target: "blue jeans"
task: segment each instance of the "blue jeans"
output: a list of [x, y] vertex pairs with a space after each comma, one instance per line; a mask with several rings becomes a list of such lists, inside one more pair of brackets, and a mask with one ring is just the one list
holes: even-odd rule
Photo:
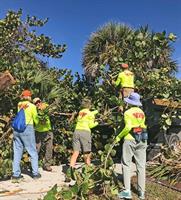
[[24, 132], [23, 133], [19, 133], [15, 131], [14, 130], [13, 145], [14, 156], [13, 163], [13, 176], [15, 176], [17, 177], [21, 175], [20, 163], [22, 158], [24, 148], [25, 148], [30, 156], [31, 160], [32, 171], [33, 175], [37, 175], [39, 173], [38, 170], [38, 154], [36, 149], [35, 134], [33, 125], [27, 125], [27, 126]]

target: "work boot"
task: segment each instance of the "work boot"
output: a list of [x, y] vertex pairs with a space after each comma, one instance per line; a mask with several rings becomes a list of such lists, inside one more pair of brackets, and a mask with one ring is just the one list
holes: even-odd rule
[[24, 177], [22, 175], [16, 176], [13, 175], [11, 178], [13, 181], [17, 181], [23, 179]]
[[45, 166], [44, 165], [43, 170], [50, 172], [52, 171], [52, 168], [49, 166]]
[[24, 177], [22, 175], [16, 176], [13, 175], [11, 178], [13, 183], [15, 183], [21, 181]]
[[121, 199], [132, 199], [131, 191], [127, 190], [124, 190], [118, 194], [118, 197]]
[[39, 173], [36, 175], [32, 175], [32, 178], [35, 180], [41, 178], [41, 174]]

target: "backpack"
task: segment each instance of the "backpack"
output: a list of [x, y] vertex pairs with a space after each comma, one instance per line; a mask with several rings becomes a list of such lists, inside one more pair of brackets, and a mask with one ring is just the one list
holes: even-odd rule
[[15, 117], [12, 123], [12, 126], [14, 130], [20, 133], [24, 132], [24, 131], [26, 128], [26, 122], [25, 113], [23, 108], [22, 107]]

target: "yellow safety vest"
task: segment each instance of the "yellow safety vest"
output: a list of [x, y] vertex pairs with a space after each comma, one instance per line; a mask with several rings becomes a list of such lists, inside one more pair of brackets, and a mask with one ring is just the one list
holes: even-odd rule
[[[48, 131], [52, 129], [51, 126], [50, 117], [47, 115], [42, 116], [44, 117], [45, 121], [45, 122], [42, 123], [40, 119], [39, 122], [35, 127], [35, 130], [38, 132], [44, 132]], [[48, 104], [43, 102], [44, 103], [41, 103], [42, 106], [45, 110], [48, 106]], [[41, 109], [40, 112], [41, 114]], [[42, 111], [43, 113], [43, 110]], [[39, 115], [39, 112], [38, 113]]]
[[26, 124], [31, 124], [32, 126], [35, 122], [36, 125], [38, 122], [38, 116], [37, 112], [36, 107], [35, 105], [28, 101], [22, 101], [18, 103], [18, 111], [22, 108], [24, 108], [25, 116], [26, 120]]
[[93, 111], [91, 111], [88, 109], [83, 109], [81, 110], [80, 110], [78, 115], [76, 127], [75, 129], [78, 130], [85, 130], [91, 132], [91, 128], [93, 128], [99, 124], [96, 122], [95, 121], [95, 116], [98, 112], [97, 110]]
[[115, 83], [116, 86], [121, 85], [122, 88], [126, 87], [130, 88], [134, 88], [134, 75], [131, 71], [127, 70], [123, 70], [125, 71], [119, 73], [118, 77]]
[[124, 113], [124, 118], [125, 126], [123, 130], [122, 130], [118, 136], [121, 140], [122, 137], [124, 137], [124, 139], [129, 140], [134, 140], [133, 136], [130, 133], [130, 132], [132, 129], [133, 128], [139, 127], [142, 128], [146, 128], [145, 121], [145, 115], [143, 111], [138, 107], [133, 107], [129, 109]]

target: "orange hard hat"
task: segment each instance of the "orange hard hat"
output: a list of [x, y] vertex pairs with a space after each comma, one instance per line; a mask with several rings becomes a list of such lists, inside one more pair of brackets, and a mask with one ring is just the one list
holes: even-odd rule
[[27, 90], [24, 90], [21, 95], [23, 97], [27, 97], [27, 96], [31, 97], [32, 95], [31, 91]]
[[128, 64], [127, 63], [123, 63], [122, 62], [121, 67], [125, 69], [128, 68]]

